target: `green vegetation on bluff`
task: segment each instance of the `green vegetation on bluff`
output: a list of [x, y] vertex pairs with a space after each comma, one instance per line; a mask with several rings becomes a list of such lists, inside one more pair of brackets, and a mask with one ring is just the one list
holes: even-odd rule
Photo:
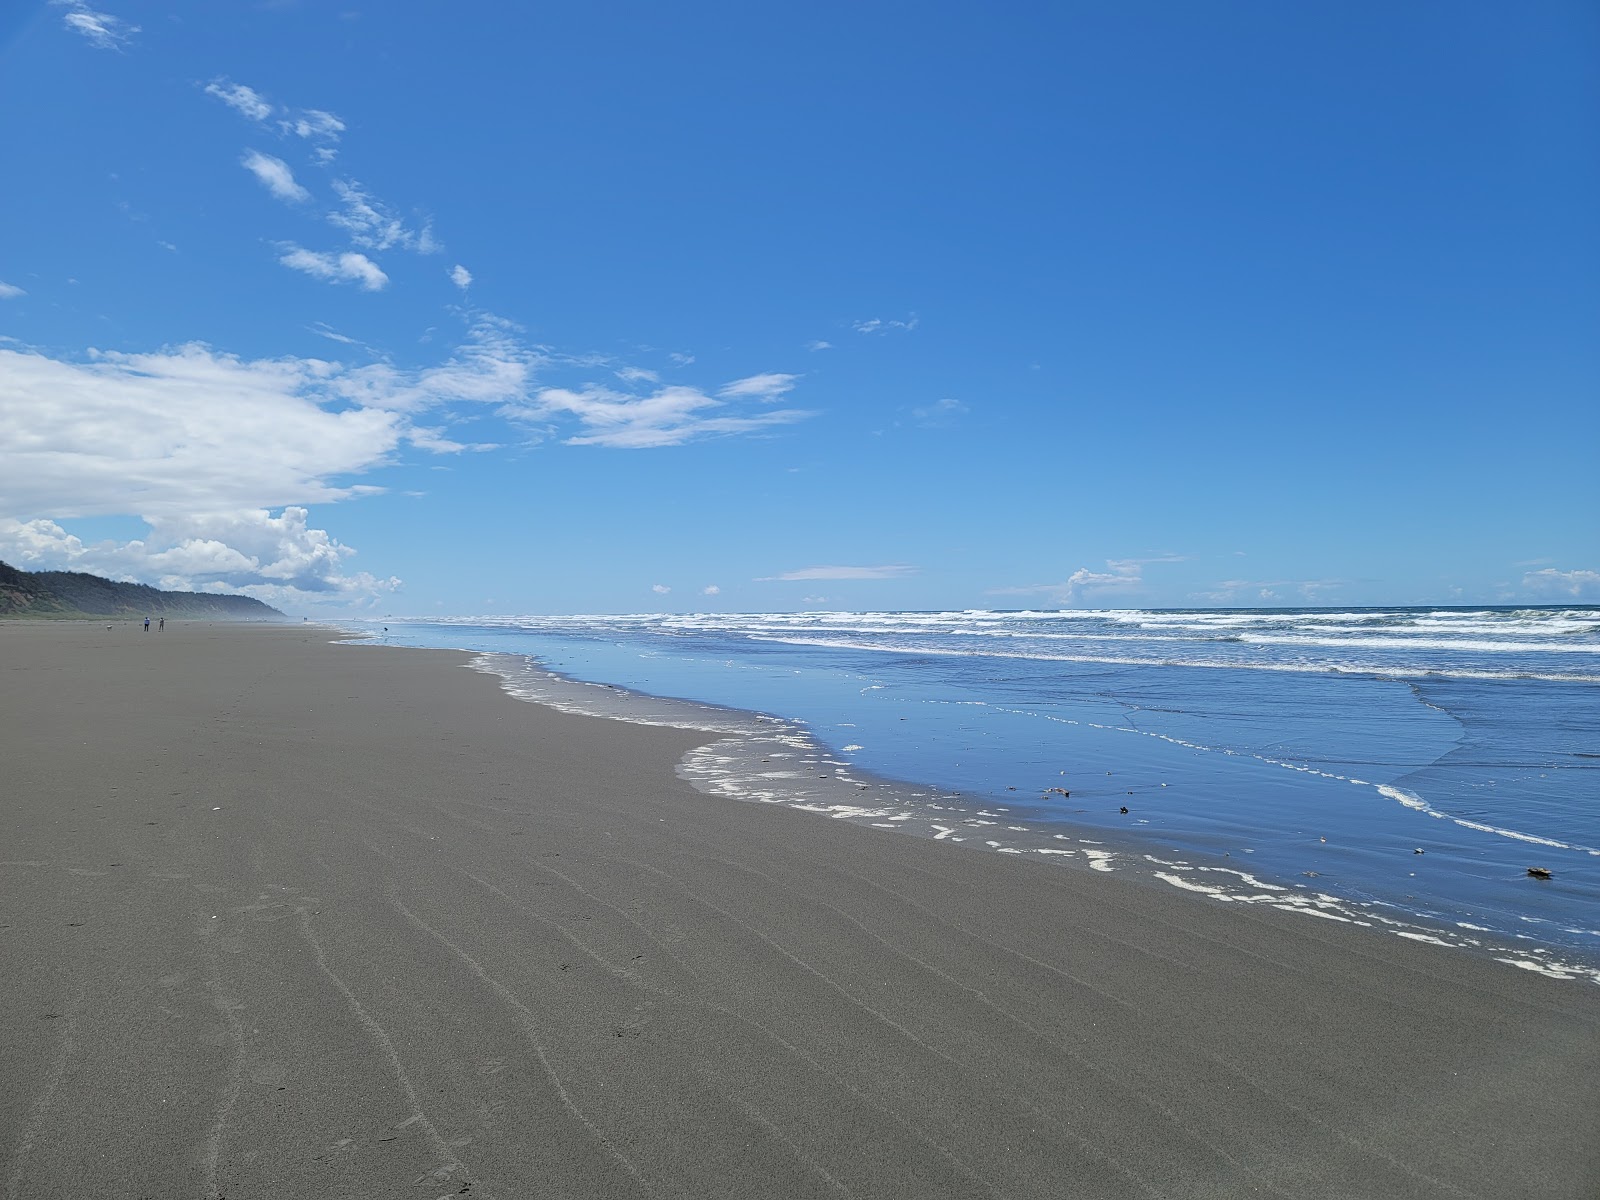
[[269, 620], [283, 618], [284, 614], [254, 598], [237, 595], [166, 591], [140, 584], [119, 582], [86, 573], [53, 571], [26, 573], [0, 561], [0, 618], [160, 617], [238, 620]]

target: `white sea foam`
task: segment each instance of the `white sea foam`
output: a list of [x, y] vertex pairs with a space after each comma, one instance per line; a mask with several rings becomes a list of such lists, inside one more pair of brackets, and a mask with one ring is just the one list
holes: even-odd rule
[[1357, 673], [1399, 678], [1516, 679], [1585, 683], [1600, 682], [1590, 664], [1600, 652], [1600, 610], [1568, 608], [1504, 610], [1294, 610], [1184, 611], [1130, 610], [758, 613], [754, 614], [647, 614], [456, 618], [443, 622], [583, 635], [599, 633], [726, 637], [873, 652], [1010, 658], [1117, 665], [1147, 665], [1325, 673]]
[[1388, 785], [1378, 785], [1377, 792], [1411, 809], [1437, 819], [1449, 821], [1461, 827], [1505, 838], [1561, 850], [1577, 851], [1600, 857], [1600, 849], [1571, 843], [1472, 820], [1441, 811], [1416, 793]]

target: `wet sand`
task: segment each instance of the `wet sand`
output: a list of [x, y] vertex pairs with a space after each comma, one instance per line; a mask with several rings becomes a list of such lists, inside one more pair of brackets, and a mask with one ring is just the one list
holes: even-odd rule
[[164, 633], [90, 623], [0, 623], [0, 1195], [130, 1197], [605, 1197], [1594, 1196], [1600, 1193], [1600, 990], [1303, 916], [1237, 908], [1120, 879], [703, 795], [673, 774], [700, 735], [568, 715], [510, 699], [458, 653], [332, 646], [318, 629], [169, 623]]

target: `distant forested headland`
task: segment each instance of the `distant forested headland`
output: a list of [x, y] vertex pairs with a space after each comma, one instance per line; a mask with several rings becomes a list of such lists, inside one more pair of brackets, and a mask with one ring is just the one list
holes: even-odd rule
[[284, 614], [256, 599], [244, 596], [159, 590], [145, 585], [115, 581], [86, 573], [54, 571], [26, 572], [0, 561], [0, 619], [11, 618], [162, 617], [237, 620], [283, 620]]

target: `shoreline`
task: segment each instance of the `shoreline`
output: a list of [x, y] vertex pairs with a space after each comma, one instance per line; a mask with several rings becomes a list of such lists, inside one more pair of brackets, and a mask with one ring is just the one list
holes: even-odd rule
[[0, 632], [0, 716], [13, 788], [0, 810], [8, 976], [0, 995], [0, 1139], [8, 1194], [410, 1194], [528, 1195], [1233, 1196], [1592, 1194], [1600, 1178], [1600, 1007], [1589, 992], [1473, 958], [1274, 911], [1212, 904], [1101, 872], [1044, 870], [993, 855], [705, 794], [673, 772], [704, 735], [567, 714], [510, 698], [459, 651], [353, 654], [310, 626], [195, 626], [140, 640], [56, 626]]
[[[499, 677], [508, 696], [568, 712], [628, 723], [710, 731], [720, 739], [688, 752], [676, 773], [704, 792], [739, 802], [785, 807], [851, 824], [900, 832], [1022, 858], [1049, 858], [1055, 866], [1122, 874], [1145, 885], [1184, 891], [1193, 898], [1244, 907], [1261, 906], [1460, 951], [1510, 967], [1585, 986], [1600, 986], [1600, 952], [1586, 958], [1562, 947], [1521, 944], [1506, 934], [1421, 913], [1401, 913], [1382, 901], [1360, 901], [1291, 880], [1271, 878], [1226, 854], [1154, 844], [1156, 837], [1132, 837], [1042, 811], [1020, 798], [1007, 805], [922, 782], [884, 777], [856, 767], [814, 736], [805, 722], [779, 715], [654, 694], [614, 684], [581, 679], [551, 668], [533, 654], [463, 650], [473, 668]], [[364, 648], [417, 649], [375, 641], [370, 634], [354, 634], [347, 643]], [[761, 765], [775, 765], [781, 770], [762, 772]]]

